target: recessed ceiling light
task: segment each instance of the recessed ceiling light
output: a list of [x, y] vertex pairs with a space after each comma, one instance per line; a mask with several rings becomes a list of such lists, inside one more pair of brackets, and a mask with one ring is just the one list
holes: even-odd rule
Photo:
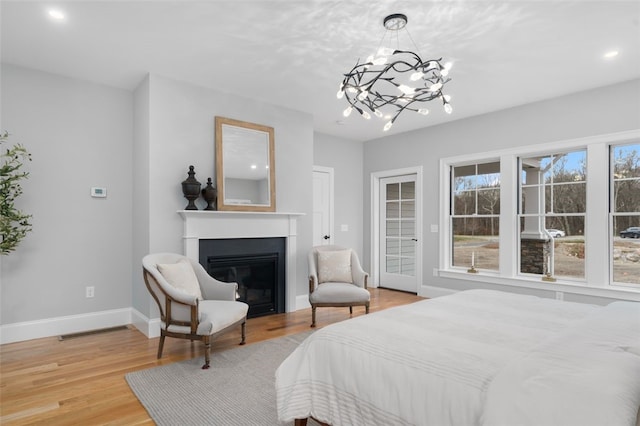
[[50, 9], [48, 12], [49, 17], [54, 20], [59, 21], [61, 21], [65, 19], [65, 15], [62, 11], [55, 9]]
[[611, 59], [619, 55], [619, 51], [615, 50], [612, 50], [607, 52], [602, 56], [606, 59]]

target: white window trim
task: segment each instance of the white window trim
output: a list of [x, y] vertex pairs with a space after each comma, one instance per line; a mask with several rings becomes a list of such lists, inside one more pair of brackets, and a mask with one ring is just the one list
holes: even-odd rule
[[[601, 200], [608, 200], [609, 164], [609, 146], [636, 141], [640, 138], [640, 129], [628, 131], [519, 147], [502, 150], [444, 158], [440, 160], [440, 243], [439, 277], [518, 287], [567, 292], [593, 296], [619, 298], [640, 301], [640, 285], [635, 288], [610, 284], [609, 211]], [[518, 274], [519, 251], [518, 246], [518, 157], [587, 148], [587, 175], [585, 235], [587, 260], [585, 268], [585, 281], [577, 282], [560, 278], [556, 283], [543, 282], [538, 278]], [[450, 268], [450, 249], [451, 245], [449, 211], [451, 188], [450, 167], [492, 161], [500, 158], [501, 194], [500, 236], [499, 241], [500, 246], [499, 273], [483, 271], [471, 275], [461, 268]], [[589, 241], [607, 241], [607, 244], [588, 244]]]

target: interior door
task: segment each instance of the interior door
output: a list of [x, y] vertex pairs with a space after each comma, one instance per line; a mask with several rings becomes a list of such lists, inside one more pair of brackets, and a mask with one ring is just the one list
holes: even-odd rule
[[332, 244], [333, 214], [333, 169], [324, 167], [314, 166], [313, 175], [313, 246], [324, 245]]
[[417, 293], [416, 255], [417, 251], [416, 218], [416, 174], [384, 178], [380, 180], [380, 286], [408, 292]]

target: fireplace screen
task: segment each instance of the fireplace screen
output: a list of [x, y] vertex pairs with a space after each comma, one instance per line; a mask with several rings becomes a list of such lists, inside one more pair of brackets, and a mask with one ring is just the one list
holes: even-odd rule
[[238, 256], [229, 256], [209, 257], [208, 262], [208, 271], [210, 275], [223, 282], [238, 282], [238, 300], [245, 302], [249, 305], [249, 316], [257, 316], [277, 312], [277, 302], [276, 298], [278, 273], [278, 253], [270, 254]]

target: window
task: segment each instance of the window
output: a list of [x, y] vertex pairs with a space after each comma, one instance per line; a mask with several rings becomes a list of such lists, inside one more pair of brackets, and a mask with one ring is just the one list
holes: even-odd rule
[[[634, 292], [633, 301], [640, 295], [640, 129], [612, 134], [511, 148], [498, 151], [464, 155], [441, 159], [441, 199], [440, 276], [455, 279], [465, 278], [481, 286], [485, 283], [552, 290], [564, 290], [590, 295], [619, 297]], [[476, 270], [470, 268], [473, 262]]]
[[630, 284], [640, 284], [640, 144], [610, 146], [610, 153], [611, 163], [610, 167], [611, 175], [610, 204], [612, 239], [611, 249], [612, 281], [617, 283]]
[[500, 162], [495, 162], [452, 167], [452, 199], [450, 215], [450, 228], [452, 232], [452, 266], [468, 268], [472, 266], [478, 269], [490, 270], [495, 271], [499, 270], [499, 227], [500, 205]]
[[585, 279], [585, 239], [586, 191], [586, 149], [564, 153], [538, 155], [520, 159], [520, 205], [519, 209], [520, 227], [520, 272], [526, 274], [534, 274], [572, 279]]

